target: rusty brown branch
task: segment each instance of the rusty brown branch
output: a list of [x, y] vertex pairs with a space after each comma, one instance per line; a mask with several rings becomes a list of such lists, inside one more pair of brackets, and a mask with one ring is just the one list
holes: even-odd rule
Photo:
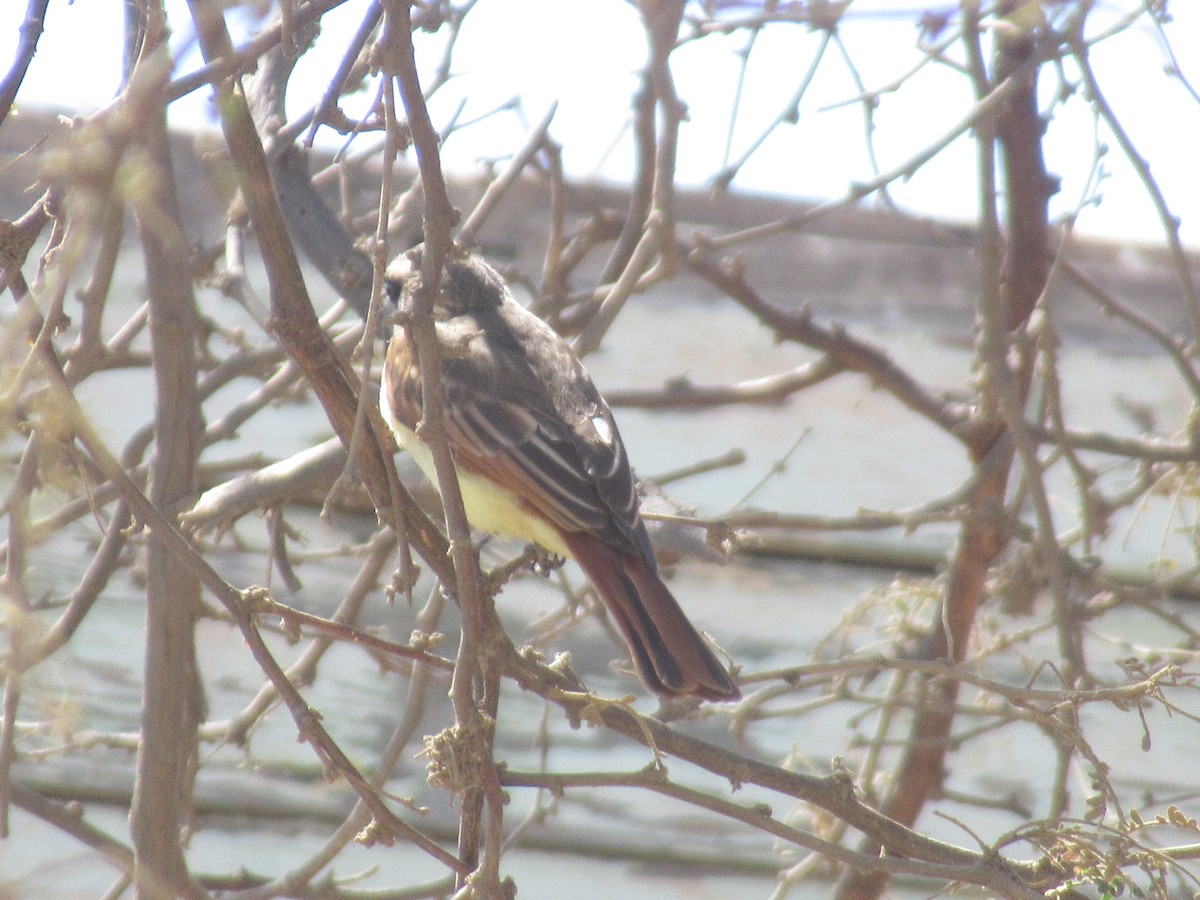
[[[1009, 96], [993, 118], [976, 123], [980, 196], [980, 357], [986, 377], [980, 404], [981, 421], [967, 446], [977, 468], [998, 451], [1003, 458], [976, 482], [966, 504], [973, 514], [964, 521], [946, 578], [940, 622], [936, 622], [922, 655], [930, 659], [964, 660], [991, 567], [1008, 542], [1008, 533], [986, 512], [1003, 508], [1015, 447], [1032, 473], [1040, 474], [1035, 447], [1023, 418], [1031, 373], [1027, 360], [1010, 363], [1011, 338], [1024, 327], [1046, 285], [1051, 257], [1046, 207], [1053, 184], [1045, 170], [1040, 146], [1044, 128], [1037, 108], [1036, 63], [1041, 52], [1032, 34], [1015, 29], [998, 43], [995, 82], [1011, 86]], [[879, 809], [890, 818], [910, 826], [942, 783], [959, 688], [958, 681], [927, 677], [921, 681], [921, 701], [892, 788]], [[968, 3], [963, 36], [979, 103], [996, 92], [984, 65], [979, 36], [978, 7]], [[885, 873], [846, 873], [838, 887], [838, 900], [875, 900], [887, 887]], [[1002, 148], [1006, 198], [1007, 243], [1002, 256], [995, 185], [997, 140]], [[1054, 542], [1052, 525], [1043, 520], [1041, 532], [1047, 542]], [[878, 852], [879, 843], [869, 839], [860, 849], [865, 853]], [[1043, 486], [1035, 474], [1032, 480], [1039, 489]], [[1002, 422], [992, 418], [997, 407]]]
[[[400, 485], [391, 455], [393, 442], [373, 402], [368, 415], [370, 439], [352, 443], [360, 384], [350, 365], [318, 323], [272, 185], [263, 148], [249, 112], [244, 93], [237, 84], [223, 80], [217, 84], [224, 132], [267, 268], [273, 323], [277, 337], [303, 370], [343, 443], [357, 451], [353, 460], [375, 504], [385, 519], [403, 516], [405, 533], [434, 573], [453, 582], [446, 554], [446, 540]], [[211, 62], [229, 56], [233, 50], [219, 7], [193, 3], [192, 11], [207, 61]]]
[[[971, 869], [980, 866], [984, 854], [932, 840], [877, 812], [859, 798], [849, 772], [840, 769], [825, 777], [786, 770], [692, 737], [655, 719], [638, 716], [625, 704], [601, 700], [590, 693], [580, 692], [571, 678], [558, 671], [539, 666], [519, 654], [508, 644], [504, 649], [506, 671], [525, 688], [547, 698], [562, 708], [572, 721], [598, 722], [657, 753], [685, 760], [739, 785], [752, 784], [816, 805], [879, 841], [894, 856]], [[1011, 862], [992, 856], [989, 863], [976, 870], [988, 872], [988, 887], [1007, 897], [1037, 897], [1027, 885], [1037, 884], [1045, 876], [1037, 864]]]
[[[443, 431], [441, 353], [432, 318], [433, 301], [441, 286], [443, 265], [453, 248], [451, 234], [457, 215], [448, 198], [439, 155], [439, 138], [428, 113], [416, 63], [409, 0], [391, 0], [385, 3], [385, 25], [381, 41], [402, 99], [425, 193], [424, 242], [419, 283], [408, 323], [422, 376], [422, 407], [421, 436], [431, 450], [444, 509], [456, 580], [442, 582], [453, 586], [462, 612], [462, 634], [450, 692], [455, 714], [457, 734], [473, 745], [471, 752], [480, 763], [476, 781], [464, 786], [461, 799], [458, 854], [464, 865], [474, 870], [473, 886], [487, 896], [501, 896], [500, 861], [504, 798], [498, 782], [492, 752], [500, 677], [489, 655], [480, 651], [489, 643], [490, 599], [481, 592], [477, 558], [471, 539], [454, 464]], [[385, 103], [391, 103], [390, 83], [385, 91]]]
[[605, 395], [611, 406], [647, 409], [697, 410], [732, 405], [780, 405], [794, 394], [826, 381], [843, 370], [832, 358], [826, 356], [814, 362], [805, 364], [788, 371], [728, 385], [697, 385], [684, 378], [669, 381], [663, 388], [610, 390]]
[[972, 439], [966, 406], [935, 397], [913, 377], [889, 358], [885, 351], [849, 334], [844, 328], [818, 324], [807, 310], [797, 313], [788, 312], [765, 301], [745, 279], [745, 273], [737, 263], [722, 266], [699, 254], [691, 254], [686, 261], [691, 270], [745, 308], [784, 339], [800, 343], [822, 352], [840, 369], [867, 375], [874, 384], [890, 393], [906, 406], [943, 428], [947, 433], [965, 441]]
[[[217, 85], [220, 81], [248, 73], [253, 70], [261, 56], [280, 43], [286, 34], [280, 22], [261, 32], [244, 46], [236, 51], [230, 46], [229, 51], [218, 58], [206, 61], [206, 66], [173, 81], [168, 86], [165, 99], [169, 104], [208, 84]], [[346, 2], [346, 0], [311, 0], [293, 18], [293, 26], [309, 25], [319, 20], [324, 14]]]

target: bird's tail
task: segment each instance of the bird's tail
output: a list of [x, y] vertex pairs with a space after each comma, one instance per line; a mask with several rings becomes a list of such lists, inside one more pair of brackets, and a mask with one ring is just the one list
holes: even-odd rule
[[732, 700], [740, 697], [740, 691], [730, 675], [689, 620], [655, 568], [638, 556], [619, 552], [588, 535], [564, 533], [564, 538], [574, 558], [594, 585], [627, 642], [636, 668], [644, 683], [658, 693], [667, 696], [693, 695], [710, 700]]

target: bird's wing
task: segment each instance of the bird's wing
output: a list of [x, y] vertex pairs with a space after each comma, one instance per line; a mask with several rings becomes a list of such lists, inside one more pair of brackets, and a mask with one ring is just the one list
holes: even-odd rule
[[587, 533], [621, 550], [644, 541], [634, 485], [625, 451], [611, 413], [578, 363], [556, 374], [557, 396], [549, 396], [543, 374], [532, 370], [522, 355], [496, 345], [444, 360], [447, 437], [460, 456], [468, 452], [472, 462], [526, 501], [561, 530]]
[[[442, 375], [446, 437], [458, 462], [506, 487], [561, 531], [586, 533], [623, 552], [634, 552], [650, 561], [654, 559], [639, 513], [633, 479], [623, 445], [611, 413], [580, 364], [564, 348], [535, 355], [542, 364], [559, 366], [554, 374], [535, 370], [518, 342], [490, 341], [467, 317], [438, 324], [443, 351]], [[393, 373], [393, 408], [405, 424], [413, 428], [421, 416], [419, 380], [415, 365], [408, 365], [409, 374]], [[553, 397], [546, 391], [548, 381], [558, 387]]]

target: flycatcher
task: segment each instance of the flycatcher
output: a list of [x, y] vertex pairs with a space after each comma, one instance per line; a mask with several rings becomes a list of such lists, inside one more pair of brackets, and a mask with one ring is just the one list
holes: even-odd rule
[[[499, 274], [478, 255], [457, 254], [447, 261], [433, 313], [441, 349], [445, 435], [455, 462], [466, 514], [475, 529], [535, 542], [550, 552], [574, 559], [587, 575], [627, 642], [637, 672], [646, 685], [663, 696], [693, 695], [710, 700], [731, 700], [741, 696], [735, 682], [691, 623], [662, 579], [641, 517], [633, 476], [613, 415], [574, 352], [549, 326], [518, 303]], [[386, 422], [436, 486], [432, 454], [415, 432], [422, 417], [422, 381], [415, 350], [403, 326], [396, 328], [387, 348], [379, 402]], [[393, 302], [412, 295], [420, 267], [420, 249], [398, 256], [387, 269], [386, 289]]]

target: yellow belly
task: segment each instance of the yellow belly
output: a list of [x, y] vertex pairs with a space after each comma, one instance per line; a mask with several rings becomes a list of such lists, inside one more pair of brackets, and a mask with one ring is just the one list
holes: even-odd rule
[[[556, 530], [540, 516], [530, 513], [512, 494], [490, 481], [458, 468], [457, 474], [465, 512], [472, 527], [485, 533], [507, 536], [535, 543], [560, 556], [569, 557], [570, 553]], [[432, 453], [427, 445], [411, 430], [397, 420], [392, 412], [386, 389], [380, 396], [381, 413], [403, 448], [407, 450], [437, 489], [438, 483]]]

